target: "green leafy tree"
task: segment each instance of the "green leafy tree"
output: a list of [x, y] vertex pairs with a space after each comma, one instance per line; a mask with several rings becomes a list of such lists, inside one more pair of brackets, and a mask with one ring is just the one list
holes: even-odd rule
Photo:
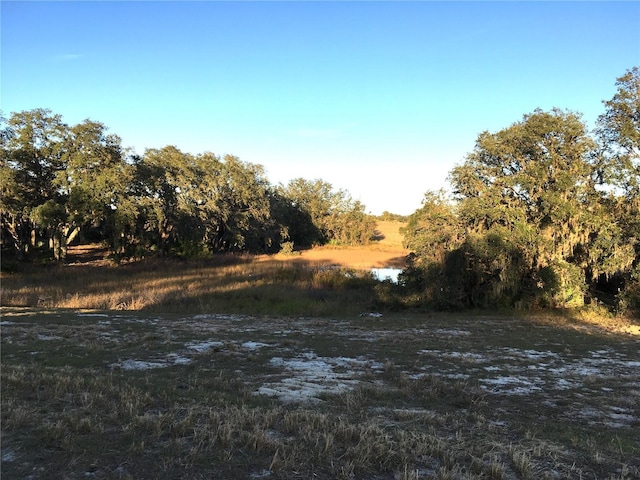
[[[28, 243], [28, 235], [29, 227], [27, 218], [23, 215], [21, 205], [23, 201], [20, 195], [21, 187], [18, 182], [18, 174], [14, 164], [11, 159], [11, 150], [9, 144], [12, 134], [6, 119], [0, 112], [0, 243], [4, 254], [22, 254]], [[27, 224], [27, 236], [23, 231], [26, 222]]]
[[369, 243], [375, 234], [375, 228], [377, 223], [375, 218], [365, 212], [365, 206], [359, 201], [352, 201], [348, 196], [349, 200], [342, 204], [343, 209], [337, 212], [334, 216], [332, 233], [333, 241], [339, 244], [350, 245], [364, 245]]
[[[36, 109], [12, 114], [2, 129], [1, 167], [2, 179], [2, 198], [0, 202], [3, 238], [3, 245], [10, 242], [20, 256], [38, 245], [38, 220], [49, 217], [41, 214], [46, 211], [51, 212], [53, 204], [60, 204], [66, 202], [64, 196], [59, 190], [55, 182], [59, 172], [64, 171], [63, 147], [68, 128], [63, 122], [60, 115], [55, 115], [48, 109]], [[51, 223], [50, 218], [40, 226], [50, 231]], [[41, 210], [40, 214], [36, 215], [36, 210]]]
[[276, 238], [275, 224], [271, 217], [269, 185], [262, 166], [244, 162], [232, 155], [227, 155], [221, 159], [212, 154], [203, 154], [196, 159], [200, 174], [200, 181], [197, 191], [196, 203], [200, 205], [201, 217], [206, 227], [206, 243], [212, 251], [265, 251], [271, 247]]
[[[451, 174], [452, 185], [461, 200], [460, 215], [467, 229], [479, 233], [499, 224], [511, 231], [522, 231], [532, 267], [537, 268], [571, 254], [577, 245], [586, 243], [592, 221], [590, 213], [581, 207], [593, 188], [589, 159], [595, 145], [586, 133], [584, 125], [576, 114], [556, 110], [545, 112], [538, 110], [512, 126], [495, 134], [484, 132], [479, 136], [474, 150], [463, 165], [455, 168]], [[529, 233], [535, 233], [537, 238], [532, 237]]]
[[301, 178], [297, 178], [290, 181], [282, 190], [283, 196], [287, 198], [292, 206], [310, 217], [313, 226], [305, 225], [306, 229], [300, 232], [295, 230], [295, 225], [292, 225], [292, 237], [296, 239], [299, 244], [305, 241], [311, 244], [321, 244], [326, 243], [329, 239], [328, 226], [333, 207], [333, 196], [334, 194], [332, 185], [327, 182], [317, 179], [312, 181]]
[[634, 67], [616, 80], [617, 91], [611, 100], [604, 101], [605, 113], [599, 116], [596, 132], [601, 143], [608, 156], [609, 160], [613, 160], [614, 168], [609, 172], [613, 178], [612, 183], [629, 190], [636, 190], [640, 187], [639, 183], [640, 133], [640, 68]]
[[[97, 229], [101, 236], [109, 241], [114, 249], [122, 232], [122, 223], [125, 210], [131, 210], [128, 188], [133, 178], [132, 166], [125, 162], [121, 140], [117, 135], [107, 134], [107, 128], [101, 123], [87, 120], [70, 128], [64, 142], [62, 158], [65, 164], [65, 169], [59, 172], [54, 181], [66, 199], [65, 206], [66, 219], [58, 228], [62, 250], [84, 229]], [[125, 216], [131, 217], [131, 212]]]
[[270, 189], [269, 194], [271, 216], [273, 220], [273, 234], [274, 242], [270, 251], [277, 252], [283, 247], [291, 254], [296, 247], [306, 248], [311, 246], [322, 238], [322, 232], [315, 226], [309, 213], [287, 197], [283, 186], [280, 185]]
[[144, 252], [150, 252], [165, 256], [196, 242], [200, 229], [194, 222], [197, 218], [191, 192], [198, 183], [197, 173], [194, 167], [194, 158], [189, 154], [184, 153], [174, 146], [166, 146], [160, 149], [147, 149], [142, 157], [135, 164], [135, 179], [132, 191], [137, 203], [136, 234], [139, 248]]
[[411, 250], [416, 258], [416, 262], [423, 265], [432, 264], [442, 264], [447, 253], [460, 247], [462, 240], [462, 233], [456, 213], [454, 204], [446, 196], [443, 190], [436, 192], [430, 191], [425, 194], [421, 208], [409, 216], [406, 226], [401, 230], [405, 240], [405, 247]]
[[72, 127], [67, 126], [60, 117], [43, 108], [14, 114], [7, 120], [0, 114], [0, 190], [0, 213], [3, 251], [10, 249], [23, 254], [36, 245], [44, 245], [58, 260], [63, 258], [70, 242], [79, 237], [91, 235], [109, 243], [116, 258], [137, 257], [152, 254], [192, 257], [220, 252], [276, 252], [286, 242], [307, 245], [329, 241], [340, 243], [366, 243], [373, 235], [376, 221], [364, 212], [364, 206], [342, 191], [334, 191], [327, 182], [298, 180], [285, 187], [274, 188], [269, 185], [262, 166], [244, 162], [231, 155], [219, 157], [211, 153], [190, 155], [173, 146], [147, 150], [142, 157], [128, 157], [119, 137], [108, 133], [105, 125], [88, 119]]
[[302, 178], [297, 178], [284, 185], [280, 185], [276, 188], [277, 214], [285, 236], [285, 240], [299, 247], [305, 248], [326, 243], [328, 241], [325, 230], [326, 223], [325, 218], [330, 210], [330, 203], [331, 185], [319, 180], [309, 181]]
[[242, 251], [263, 251], [273, 242], [274, 230], [270, 214], [270, 202], [267, 181], [261, 166], [243, 162], [231, 155], [221, 158], [209, 152], [195, 156], [182, 152], [174, 146], [168, 146], [161, 149], [148, 149], [136, 165], [137, 177], [135, 191], [139, 207], [138, 230], [144, 249], [158, 252], [162, 255], [173, 254], [192, 256], [207, 253]]
[[442, 190], [437, 192], [429, 191], [424, 196], [421, 207], [408, 217], [407, 224], [401, 231], [404, 237], [405, 247], [411, 250], [408, 260], [408, 267], [402, 272], [399, 281], [412, 291], [422, 292], [423, 300], [439, 308], [451, 308], [456, 306], [464, 295], [464, 286], [461, 278], [447, 266], [455, 258], [450, 255], [461, 247], [463, 236], [454, 205]]
[[3, 240], [8, 237], [18, 252], [25, 252], [41, 240], [56, 259], [65, 258], [68, 244], [85, 228], [97, 228], [104, 237], [108, 230], [113, 231], [121, 221], [125, 210], [132, 208], [126, 191], [131, 178], [131, 166], [124, 162], [119, 137], [107, 134], [104, 124], [87, 120], [72, 127], [65, 124], [60, 116], [42, 108], [13, 114], [8, 121], [2, 135], [2, 222]]
[[603, 285], [614, 293], [621, 288], [625, 289], [621, 296], [622, 306], [640, 310], [640, 68], [634, 67], [616, 80], [617, 90], [611, 100], [604, 101], [605, 111], [598, 119], [596, 134], [601, 148], [599, 176], [613, 187], [607, 200], [609, 209], [617, 220], [616, 230], [611, 233], [610, 237], [623, 239], [625, 248], [621, 253], [617, 244], [612, 247], [614, 254], [627, 256], [629, 251], [633, 252], [633, 260], [628, 268], [622, 270], [620, 277], [622, 281], [610, 280]]
[[366, 244], [374, 237], [376, 222], [374, 218], [366, 214], [364, 205], [360, 202], [353, 200], [345, 190], [334, 190], [331, 184], [319, 179], [310, 181], [301, 178], [297, 178], [289, 182], [286, 187], [281, 188], [281, 195], [289, 200], [291, 207], [298, 210], [304, 216], [311, 219], [312, 226], [305, 222], [302, 226], [291, 224], [289, 232], [290, 236], [298, 244], [321, 244], [329, 242], [344, 244]]
[[379, 217], [380, 220], [385, 221], [392, 221], [405, 222], [408, 220], [408, 216], [392, 213], [388, 211], [383, 211], [383, 212]]
[[[534, 296], [546, 299], [551, 305], [574, 306], [581, 304], [587, 285], [601, 274], [612, 274], [630, 264], [629, 251], [621, 241], [615, 218], [603, 203], [603, 194], [596, 189], [594, 155], [595, 145], [578, 115], [555, 109], [549, 112], [537, 110], [510, 127], [494, 134], [486, 132], [479, 135], [475, 148], [463, 164], [455, 168], [450, 175], [452, 185], [459, 201], [458, 217], [465, 230], [466, 268], [491, 274], [478, 277], [476, 283], [483, 285], [483, 295], [476, 294], [468, 303], [475, 304], [478, 297], [483, 305], [504, 301], [506, 284], [512, 304], [519, 301], [522, 295], [531, 294], [531, 286], [527, 279], [534, 279], [540, 291]], [[492, 251], [490, 245], [501, 245]]]

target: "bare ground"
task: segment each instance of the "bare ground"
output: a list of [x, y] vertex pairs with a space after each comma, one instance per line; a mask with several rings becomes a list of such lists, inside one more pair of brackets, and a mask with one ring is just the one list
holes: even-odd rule
[[377, 479], [424, 478], [555, 478], [640, 479], [640, 339], [621, 328], [607, 329], [580, 320], [450, 315], [382, 316], [374, 312], [352, 319], [287, 318], [216, 314], [177, 316], [124, 312], [4, 309], [2, 324], [2, 472], [6, 478], [348, 478]]

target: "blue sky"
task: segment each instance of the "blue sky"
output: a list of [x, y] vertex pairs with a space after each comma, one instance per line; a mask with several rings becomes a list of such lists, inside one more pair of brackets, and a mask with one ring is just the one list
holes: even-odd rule
[[88, 118], [104, 123], [137, 153], [171, 144], [189, 153], [233, 154], [248, 162], [264, 165], [269, 181], [275, 184], [299, 177], [325, 180], [363, 202], [371, 213], [390, 212], [408, 214], [419, 208], [425, 191], [447, 186], [446, 174], [472, 150], [479, 132], [502, 130], [537, 108], [564, 108], [580, 112], [590, 129], [603, 109], [602, 101], [613, 97], [616, 78], [640, 63], [640, 2], [505, 2], [383, 2], [341, 1], [131, 2], [17, 2], [1, 1], [1, 106], [3, 114], [35, 108], [49, 108], [71, 125]]

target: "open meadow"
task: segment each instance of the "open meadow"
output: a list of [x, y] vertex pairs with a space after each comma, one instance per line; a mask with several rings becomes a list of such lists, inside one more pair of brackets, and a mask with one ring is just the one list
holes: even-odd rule
[[[141, 262], [115, 267], [98, 258], [63, 266], [35, 267], [3, 275], [1, 335], [2, 478], [241, 479], [263, 478], [282, 479], [640, 479], [640, 328], [633, 320], [564, 314], [487, 313], [441, 313], [379, 308], [394, 285], [376, 282], [365, 270], [373, 266], [389, 266], [388, 260], [363, 261], [357, 265], [327, 259], [331, 249], [287, 257], [231, 257], [203, 262]], [[400, 248], [381, 243], [367, 247], [391, 259], [403, 256]]]
[[70, 248], [67, 264], [62, 265], [34, 266], [23, 264], [18, 272], [2, 273], [2, 305], [113, 310], [140, 310], [163, 313], [246, 313], [303, 315], [356, 314], [377, 307], [376, 298], [385, 292], [375, 293], [376, 284], [370, 272], [372, 268], [390, 267], [403, 268], [409, 251], [402, 247], [399, 231], [402, 222], [378, 222], [377, 240], [368, 245], [357, 247], [324, 246], [287, 255], [217, 255], [201, 261], [184, 261], [153, 259], [116, 265], [106, 258], [107, 251], [98, 245], [87, 245]]

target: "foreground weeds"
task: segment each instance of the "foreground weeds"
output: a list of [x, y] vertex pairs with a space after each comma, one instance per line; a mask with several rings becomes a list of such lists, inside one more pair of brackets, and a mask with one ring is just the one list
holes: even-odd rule
[[2, 473], [4, 478], [103, 478], [144, 479], [203, 478], [520, 479], [557, 478], [640, 479], [640, 406], [638, 337], [571, 320], [502, 317], [405, 315], [329, 318], [213, 314], [182, 315], [121, 312], [4, 308], [2, 319]]

